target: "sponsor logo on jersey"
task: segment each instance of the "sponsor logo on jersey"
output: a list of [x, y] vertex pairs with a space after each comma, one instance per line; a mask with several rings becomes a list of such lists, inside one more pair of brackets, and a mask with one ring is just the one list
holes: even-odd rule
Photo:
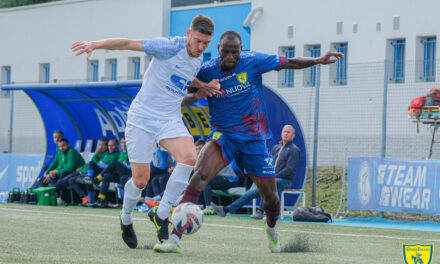
[[246, 83], [248, 78], [247, 77], [247, 72], [242, 72], [244, 73], [240, 73], [236, 75], [237, 79], [240, 83], [244, 84]]
[[215, 140], [218, 140], [223, 134], [220, 132], [214, 132], [213, 136], [211, 137]]

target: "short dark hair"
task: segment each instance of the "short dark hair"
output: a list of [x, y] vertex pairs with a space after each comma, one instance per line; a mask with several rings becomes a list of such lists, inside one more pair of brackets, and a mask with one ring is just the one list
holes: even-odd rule
[[64, 136], [64, 133], [60, 130], [56, 130], [52, 133], [55, 134], [59, 134], [63, 136]]
[[114, 140], [115, 141], [117, 145], [119, 145], [119, 141], [115, 138], [113, 138], [108, 141], [110, 141]]
[[68, 139], [64, 138], [63, 138], [61, 139], [56, 143], [66, 142], [64, 143], [68, 144], [69, 144], [69, 143]]
[[99, 141], [102, 141], [108, 143], [108, 139], [104, 137], [102, 138], [100, 138]]
[[125, 139], [125, 135], [123, 135], [119, 138], [121, 139]]
[[203, 145], [201, 146], [205, 145], [206, 142], [203, 140], [198, 140], [194, 143], [195, 145], [196, 146]]
[[196, 31], [197, 31], [203, 34], [212, 36], [214, 31], [214, 23], [210, 17], [199, 14], [192, 20], [191, 26], [191, 30]]
[[220, 38], [220, 42], [225, 38], [231, 39], [238, 38], [241, 44], [242, 40], [241, 37], [239, 33], [233, 30], [229, 30], [227, 31], [226, 31], [222, 34]]

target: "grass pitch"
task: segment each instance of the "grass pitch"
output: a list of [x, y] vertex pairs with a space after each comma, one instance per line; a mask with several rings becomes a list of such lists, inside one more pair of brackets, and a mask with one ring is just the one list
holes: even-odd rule
[[287, 263], [403, 263], [402, 252], [402, 243], [434, 243], [434, 251], [432, 263], [440, 263], [439, 249], [440, 233], [346, 227], [288, 222], [279, 222], [277, 225], [280, 231], [284, 252], [280, 254], [271, 254], [267, 246], [267, 241], [260, 221], [253, 220], [248, 217], [231, 217], [221, 218], [217, 216], [206, 217], [204, 225], [200, 231], [193, 235], [183, 237], [180, 254], [163, 254], [155, 253], [151, 249], [157, 240], [153, 226], [146, 218], [146, 213], [135, 212], [134, 226], [140, 243], [137, 249], [129, 249], [121, 239], [118, 216], [118, 210], [65, 207], [50, 207], [13, 204], [0, 204], [0, 263], [155, 263]]

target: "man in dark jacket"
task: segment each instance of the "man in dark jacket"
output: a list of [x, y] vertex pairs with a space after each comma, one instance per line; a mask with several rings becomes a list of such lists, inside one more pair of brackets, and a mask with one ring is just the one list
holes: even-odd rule
[[[276, 177], [276, 183], [278, 191], [290, 188], [292, 182], [294, 178], [297, 164], [300, 156], [300, 150], [292, 141], [295, 136], [295, 129], [290, 125], [284, 125], [281, 135], [282, 139], [279, 143], [273, 147], [272, 152]], [[227, 212], [233, 213], [253, 199], [260, 197], [259, 191], [254, 183], [251, 188], [242, 196], [231, 204], [225, 207], [216, 205], [212, 203], [213, 208], [221, 217], [225, 216]], [[254, 219], [263, 219], [263, 214], [262, 201], [255, 215], [251, 215]]]

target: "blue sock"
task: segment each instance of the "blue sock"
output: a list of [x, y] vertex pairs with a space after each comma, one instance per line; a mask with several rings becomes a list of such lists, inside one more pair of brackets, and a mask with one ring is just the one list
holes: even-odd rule
[[94, 174], [94, 170], [90, 169], [87, 170], [87, 175], [91, 178], [93, 178]]
[[90, 203], [94, 203], [95, 202], [94, 197], [94, 192], [88, 192], [89, 197], [89, 201]]

